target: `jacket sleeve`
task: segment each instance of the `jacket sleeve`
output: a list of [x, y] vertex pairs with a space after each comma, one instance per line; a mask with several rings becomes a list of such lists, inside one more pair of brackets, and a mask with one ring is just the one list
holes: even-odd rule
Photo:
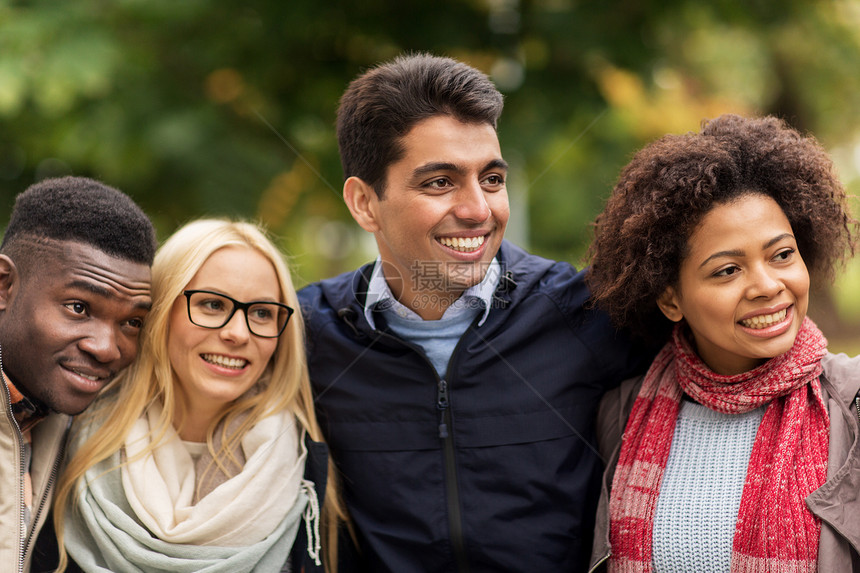
[[645, 376], [638, 376], [624, 381], [621, 385], [607, 392], [601, 400], [598, 411], [596, 425], [598, 448], [604, 461], [608, 460], [620, 444], [627, 421]]

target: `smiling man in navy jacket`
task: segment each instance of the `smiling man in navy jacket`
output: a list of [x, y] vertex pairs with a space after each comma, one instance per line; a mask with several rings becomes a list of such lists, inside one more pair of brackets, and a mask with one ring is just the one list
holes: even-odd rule
[[339, 105], [337, 128], [345, 181], [342, 195], [356, 222], [375, 237], [380, 255], [375, 263], [302, 289], [300, 296], [308, 327], [308, 361], [321, 423], [342, 476], [346, 502], [356, 530], [360, 552], [341, 556], [342, 570], [391, 571], [578, 571], [586, 567], [602, 463], [593, 446], [593, 412], [603, 392], [635, 371], [640, 357], [601, 314], [586, 307], [589, 295], [582, 274], [569, 265], [538, 258], [502, 240], [510, 212], [506, 189], [507, 167], [495, 131], [504, 98], [484, 74], [456, 60], [418, 54], [400, 57], [364, 73], [350, 84]]

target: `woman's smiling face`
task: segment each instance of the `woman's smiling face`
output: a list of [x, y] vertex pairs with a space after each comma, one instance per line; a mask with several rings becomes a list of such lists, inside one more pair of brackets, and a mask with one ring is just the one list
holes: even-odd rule
[[[278, 339], [255, 336], [248, 329], [244, 312], [238, 310], [222, 328], [213, 329], [197, 326], [189, 320], [186, 297], [180, 294], [174, 302], [169, 319], [168, 340], [169, 358], [178, 382], [178, 391], [188, 406], [198, 411], [215, 412], [247, 391], [259, 380], [277, 347]], [[186, 290], [198, 289], [218, 292], [243, 302], [256, 301], [282, 302], [277, 275], [271, 262], [259, 252], [250, 247], [228, 246], [216, 251], [210, 256], [187, 286]]]
[[791, 348], [808, 309], [809, 276], [788, 220], [779, 205], [770, 197], [757, 193], [748, 193], [730, 202], [717, 205], [704, 216], [689, 238], [687, 255], [681, 264], [678, 285], [668, 288], [657, 302], [663, 313], [675, 322], [685, 319], [691, 331], [698, 354], [713, 371], [727, 375], [745, 372]]

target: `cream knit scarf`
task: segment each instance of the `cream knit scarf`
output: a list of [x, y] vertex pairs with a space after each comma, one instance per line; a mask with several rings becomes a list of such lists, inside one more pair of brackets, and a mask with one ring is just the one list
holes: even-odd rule
[[246, 460], [241, 472], [224, 482], [197, 502], [193, 504], [196, 484], [195, 462], [173, 429], [156, 448], [141, 458], [137, 455], [148, 446], [151, 432], [160, 415], [160, 407], [152, 407], [132, 428], [125, 445], [127, 463], [122, 467], [122, 482], [129, 503], [142, 523], [158, 538], [172, 543], [197, 545], [242, 546], [257, 542], [270, 535], [296, 502], [302, 483], [306, 453], [300, 443], [294, 416], [287, 412], [282, 412], [261, 420], [243, 437], [241, 444]]
[[[303, 480], [306, 450], [297, 430], [295, 417], [285, 411], [263, 419], [242, 438], [241, 442], [245, 463], [232, 477], [226, 477], [195, 501], [195, 464], [176, 432], [171, 429], [155, 449], [139, 459], [134, 458], [150, 444], [150, 430], [158, 420], [160, 407], [152, 407], [135, 424], [126, 441], [124, 460], [119, 453], [90, 468], [78, 483], [78, 505], [68, 511], [65, 526], [67, 551], [84, 571], [115, 572], [230, 573], [280, 571], [287, 560], [303, 518], [308, 532], [308, 552], [315, 561], [319, 559], [319, 509], [313, 484]], [[72, 446], [73, 451], [97, 430], [97, 425], [83, 426]]]

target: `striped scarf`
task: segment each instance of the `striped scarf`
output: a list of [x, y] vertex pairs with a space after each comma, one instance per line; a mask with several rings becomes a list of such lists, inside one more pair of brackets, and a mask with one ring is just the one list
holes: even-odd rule
[[729, 414], [744, 413], [769, 403], [756, 436], [743, 489], [732, 549], [731, 572], [815, 572], [821, 523], [808, 510], [803, 499], [826, 481], [829, 420], [822, 398], [819, 377], [822, 371], [820, 361], [826, 353], [826, 339], [809, 318], [805, 318], [791, 350], [748, 372], [727, 377], [712, 372], [693, 351], [678, 325], [670, 342], [660, 351], [647, 373], [628, 420], [610, 497], [610, 538], [612, 550], [609, 572], [652, 572], [652, 536], [655, 508], [672, 441], [682, 393], [716, 411]]

